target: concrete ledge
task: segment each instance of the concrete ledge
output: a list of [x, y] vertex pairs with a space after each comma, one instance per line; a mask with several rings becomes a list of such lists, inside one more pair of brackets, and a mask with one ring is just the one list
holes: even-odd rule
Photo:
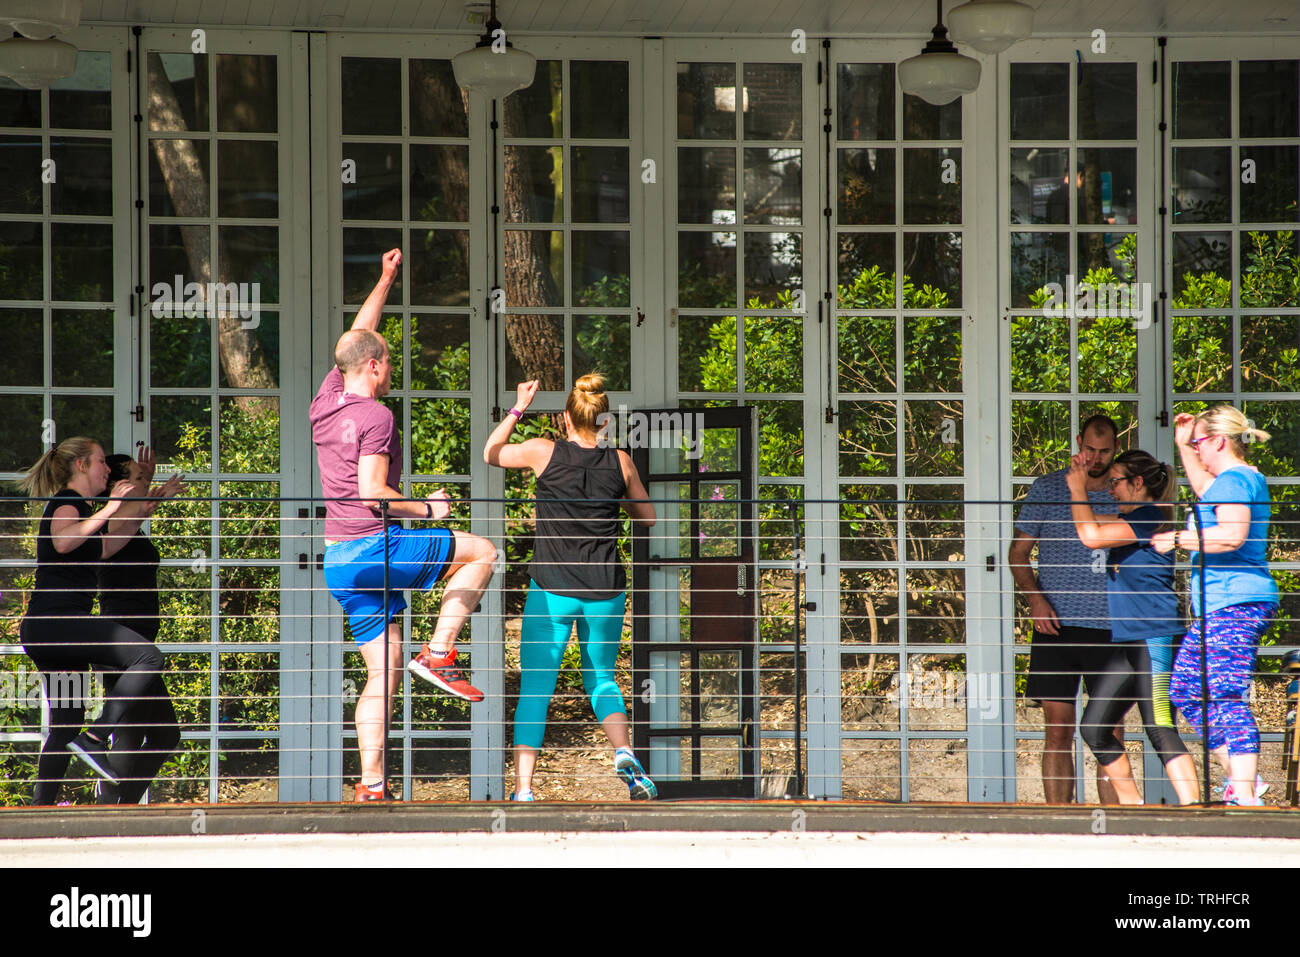
[[327, 834], [522, 832], [574, 833], [631, 832], [673, 832], [928, 833], [1278, 838], [1300, 839], [1300, 810], [1276, 808], [1249, 809], [1217, 807], [1204, 808], [1055, 806], [1002, 804], [907, 804], [776, 800], [772, 801], [655, 802], [646, 804], [548, 803], [522, 805], [505, 802], [459, 803], [417, 802], [354, 804], [163, 805], [135, 807], [0, 808], [0, 839], [174, 836], [178, 835]]

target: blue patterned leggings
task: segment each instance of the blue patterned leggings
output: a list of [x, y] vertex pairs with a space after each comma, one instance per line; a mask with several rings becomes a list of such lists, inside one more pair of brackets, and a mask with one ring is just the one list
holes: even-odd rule
[[[1208, 655], [1209, 703], [1208, 712], [1209, 747], [1212, 751], [1226, 744], [1230, 755], [1259, 754], [1259, 733], [1246, 700], [1251, 682], [1259, 641], [1271, 625], [1277, 605], [1263, 603], [1245, 603], [1210, 612], [1206, 621], [1206, 648]], [[1199, 621], [1194, 621], [1185, 636], [1176, 659], [1169, 689], [1170, 698], [1198, 734], [1202, 726], [1201, 637]]]

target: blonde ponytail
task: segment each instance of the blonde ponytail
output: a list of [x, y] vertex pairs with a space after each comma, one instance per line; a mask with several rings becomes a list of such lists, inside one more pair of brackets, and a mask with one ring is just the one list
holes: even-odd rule
[[17, 488], [26, 495], [47, 499], [66, 486], [74, 474], [76, 461], [90, 457], [99, 445], [95, 440], [85, 436], [74, 436], [47, 450], [16, 484]]
[[579, 378], [567, 399], [565, 408], [576, 431], [583, 434], [595, 432], [598, 428], [598, 418], [609, 411], [609, 402], [605, 389], [605, 380], [600, 372], [593, 372]]

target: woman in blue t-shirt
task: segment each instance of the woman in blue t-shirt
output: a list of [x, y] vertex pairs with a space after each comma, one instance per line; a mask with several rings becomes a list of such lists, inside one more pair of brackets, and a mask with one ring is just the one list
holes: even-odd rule
[[1170, 501], [1176, 483], [1172, 467], [1138, 449], [1117, 455], [1109, 472], [1108, 487], [1118, 504], [1119, 517], [1098, 520], [1086, 495], [1086, 466], [1077, 455], [1067, 476], [1072, 502], [1072, 514], [1081, 543], [1091, 549], [1110, 549], [1106, 566], [1108, 578], [1107, 593], [1113, 648], [1104, 671], [1089, 682], [1089, 702], [1080, 721], [1081, 733], [1114, 786], [1121, 804], [1142, 804], [1123, 743], [1116, 737], [1113, 729], [1136, 700], [1148, 738], [1155, 747], [1182, 805], [1197, 802], [1196, 768], [1177, 732], [1169, 698], [1170, 670], [1181, 629], [1171, 556], [1158, 553], [1151, 545], [1153, 537], [1169, 521], [1169, 507], [1156, 504]]
[[[1180, 413], [1175, 422], [1176, 441], [1188, 480], [1200, 500], [1197, 509], [1203, 531], [1206, 593], [1202, 596], [1198, 562], [1192, 563], [1192, 611], [1203, 616], [1209, 689], [1208, 720], [1209, 745], [1230, 779], [1225, 785], [1225, 799], [1229, 804], [1258, 805], [1264, 784], [1258, 776], [1259, 733], [1247, 701], [1259, 641], [1270, 627], [1278, 605], [1278, 588], [1269, 571], [1266, 550], [1271, 507], [1267, 484], [1260, 472], [1245, 461], [1246, 444], [1268, 441], [1269, 434], [1256, 428], [1239, 410], [1225, 403], [1195, 416]], [[1201, 622], [1193, 622], [1178, 654], [1170, 687], [1171, 698], [1193, 728], [1202, 727]], [[1152, 542], [1163, 553], [1179, 546], [1195, 552], [1200, 546], [1194, 524], [1158, 535]]]

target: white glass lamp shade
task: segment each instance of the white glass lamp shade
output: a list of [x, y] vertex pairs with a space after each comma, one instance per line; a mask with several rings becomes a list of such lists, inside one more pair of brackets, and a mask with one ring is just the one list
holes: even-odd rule
[[967, 44], [983, 53], [994, 55], [1006, 49], [1013, 44], [1032, 35], [1033, 8], [1014, 0], [971, 0], [949, 11], [948, 26], [953, 39]]
[[0, 5], [0, 23], [30, 39], [44, 40], [76, 28], [79, 24], [82, 8], [82, 0], [1, 0]]
[[925, 52], [898, 63], [898, 76], [900, 85], [905, 93], [915, 95], [934, 105], [944, 105], [965, 94], [973, 92], [978, 86], [981, 72], [980, 63], [975, 59], [951, 52]]
[[37, 40], [14, 38], [0, 43], [0, 75], [8, 76], [21, 86], [31, 89], [46, 87], [55, 81], [72, 75], [76, 70], [78, 51], [73, 45], [54, 39]]
[[452, 59], [453, 71], [458, 85], [473, 92], [482, 93], [492, 99], [500, 98], [531, 85], [535, 74], [536, 59], [532, 54], [507, 46], [495, 53], [490, 45], [482, 45], [460, 53]]

